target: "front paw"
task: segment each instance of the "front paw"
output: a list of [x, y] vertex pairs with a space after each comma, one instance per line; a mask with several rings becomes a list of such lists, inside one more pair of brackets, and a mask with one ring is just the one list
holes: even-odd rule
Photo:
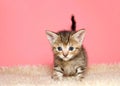
[[62, 80], [63, 78], [63, 74], [61, 72], [57, 72], [55, 71], [52, 76], [52, 79], [57, 80]]
[[64, 78], [61, 76], [54, 75], [53, 74], [52, 79], [57, 80], [62, 80]]
[[81, 74], [80, 74], [76, 76], [75, 75], [76, 80], [83, 81], [81, 80], [85, 77]]

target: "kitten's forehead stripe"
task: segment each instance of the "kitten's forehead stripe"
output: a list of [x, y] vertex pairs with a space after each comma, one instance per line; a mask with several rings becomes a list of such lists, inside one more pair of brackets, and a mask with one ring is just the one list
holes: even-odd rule
[[71, 33], [67, 31], [61, 31], [60, 33], [59, 31], [60, 38], [61, 36], [61, 41], [66, 44], [68, 44], [70, 36]]

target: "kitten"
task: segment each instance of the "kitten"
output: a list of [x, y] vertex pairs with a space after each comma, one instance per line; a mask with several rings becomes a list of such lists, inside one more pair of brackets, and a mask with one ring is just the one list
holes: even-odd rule
[[76, 28], [76, 23], [73, 15], [71, 18], [72, 23], [71, 30], [73, 31], [61, 31], [57, 33], [50, 31], [46, 31], [47, 37], [52, 47], [52, 48], [54, 55], [54, 65], [52, 78], [56, 80], [58, 79], [60, 80], [65, 76], [74, 76], [78, 79], [81, 80], [84, 76], [85, 70], [86, 72], [87, 62], [87, 54], [82, 44], [85, 36], [85, 30], [83, 29], [76, 31], [75, 32]]

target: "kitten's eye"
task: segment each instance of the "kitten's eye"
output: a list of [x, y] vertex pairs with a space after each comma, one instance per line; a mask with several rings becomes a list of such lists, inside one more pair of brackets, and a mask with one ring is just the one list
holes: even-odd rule
[[57, 48], [59, 49], [57, 50], [62, 51], [62, 48], [60, 47]]
[[69, 47], [69, 50], [72, 51], [74, 50], [74, 47]]

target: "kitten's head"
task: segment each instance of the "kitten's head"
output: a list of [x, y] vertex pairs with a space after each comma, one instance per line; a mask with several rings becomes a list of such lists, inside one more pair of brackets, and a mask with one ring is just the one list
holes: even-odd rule
[[80, 30], [75, 32], [63, 31], [57, 33], [50, 31], [46, 31], [47, 37], [53, 49], [53, 52], [56, 58], [59, 58], [65, 61], [67, 61], [73, 58], [79, 53], [80, 53], [80, 51], [84, 38], [85, 34], [85, 30], [83, 29]]

